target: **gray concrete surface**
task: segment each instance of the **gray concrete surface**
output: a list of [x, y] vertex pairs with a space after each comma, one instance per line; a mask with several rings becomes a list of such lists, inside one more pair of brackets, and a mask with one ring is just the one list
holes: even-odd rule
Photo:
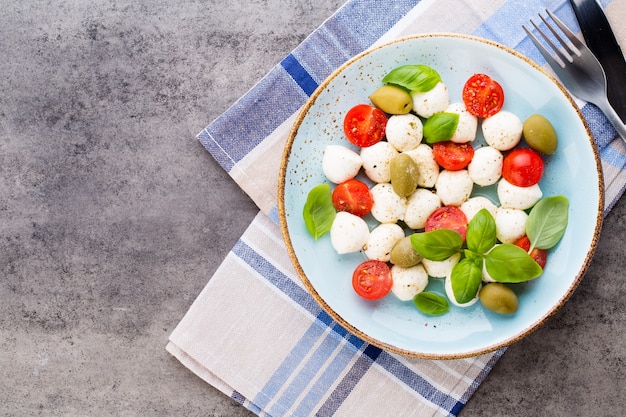
[[[235, 101], [339, 6], [343, 1], [257, 0], [246, 2], [184, 0], [173, 2], [158, 0], [80, 1], [4, 0], [0, 8], [0, 416], [251, 416], [246, 410], [186, 370], [164, 350], [168, 336], [258, 209], [251, 203], [194, 138], [196, 133]], [[622, 198], [608, 218], [597, 253], [584, 281], [567, 306], [538, 331], [510, 348], [462, 412], [462, 416], [621, 416], [626, 406], [626, 287], [624, 249], [626, 205]]]

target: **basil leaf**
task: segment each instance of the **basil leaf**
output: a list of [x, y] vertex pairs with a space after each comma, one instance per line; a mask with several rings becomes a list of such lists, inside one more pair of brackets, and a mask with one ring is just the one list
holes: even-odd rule
[[459, 252], [463, 243], [463, 239], [459, 233], [455, 231], [446, 229], [439, 229], [428, 232], [418, 233], [412, 234], [410, 238], [413, 248], [421, 255], [427, 259], [435, 261], [442, 261]]
[[465, 249], [464, 252], [465, 258], [471, 261], [477, 265], [478, 267], [482, 269], [483, 263], [483, 256], [472, 251], [468, 249]]
[[531, 243], [531, 248], [549, 249], [556, 245], [562, 237], [566, 229], [568, 222], [568, 213], [569, 203], [567, 198], [563, 196], [552, 196], [540, 200], [532, 209], [527, 220], [526, 227], [526, 233]]
[[485, 257], [485, 267], [490, 276], [496, 281], [506, 283], [517, 283], [527, 281], [536, 278], [541, 275], [542, 269], [530, 256], [524, 249], [512, 244], [503, 244], [494, 247]]
[[330, 231], [333, 221], [336, 215], [336, 211], [332, 203], [332, 196], [331, 189], [329, 184], [320, 184], [312, 189], [309, 193], [303, 209], [303, 215], [306, 227], [308, 231], [316, 240], [323, 235]]
[[435, 70], [428, 66], [424, 65], [405, 65], [394, 69], [383, 78], [382, 82], [396, 85], [406, 89], [410, 92], [426, 92], [432, 90], [437, 83], [441, 81], [441, 77]]
[[449, 304], [445, 297], [435, 293], [431, 292], [421, 292], [416, 294], [413, 300], [416, 307], [422, 312], [429, 315], [440, 315], [445, 313], [450, 310]]
[[431, 144], [449, 140], [454, 134], [457, 128], [459, 120], [459, 115], [455, 113], [441, 112], [433, 115], [424, 122], [423, 129], [423, 136], [427, 143]]
[[467, 303], [476, 297], [482, 281], [482, 269], [475, 264], [471, 259], [465, 258], [452, 268], [451, 278], [450, 276], [453, 294], [457, 302], [461, 304]]
[[496, 243], [496, 227], [495, 220], [489, 211], [483, 208], [475, 215], [469, 223], [466, 235], [466, 240], [468, 249], [479, 254], [487, 253]]

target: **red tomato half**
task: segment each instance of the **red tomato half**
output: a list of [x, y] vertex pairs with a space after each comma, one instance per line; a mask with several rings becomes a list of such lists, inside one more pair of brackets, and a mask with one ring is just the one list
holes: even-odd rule
[[345, 211], [360, 217], [362, 217], [369, 213], [373, 205], [373, 198], [367, 184], [355, 179], [350, 179], [338, 185], [334, 190], [332, 194], [332, 201], [334, 206], [337, 211]]
[[[539, 265], [544, 270], [547, 260], [547, 251], [542, 249], [533, 248], [533, 249], [529, 254]], [[528, 237], [524, 236], [516, 241], [514, 244], [518, 246], [528, 252], [530, 248], [530, 241]]]
[[542, 178], [544, 167], [544, 162], [539, 153], [529, 148], [518, 148], [513, 150], [503, 158], [502, 175], [505, 180], [514, 185], [521, 187], [528, 187], [537, 184]]
[[449, 229], [458, 232], [465, 241], [467, 230], [468, 220], [464, 212], [458, 206], [445, 206], [437, 209], [427, 218], [425, 228], [426, 232], [439, 229]]
[[433, 143], [433, 155], [438, 164], [445, 169], [453, 171], [460, 170], [466, 168], [474, 156], [474, 150], [470, 143], [456, 143], [448, 141]]
[[478, 117], [486, 118], [495, 114], [501, 109], [504, 103], [504, 93], [500, 84], [487, 75], [483, 74], [473, 74], [466, 82], [463, 88], [462, 97], [465, 105], [468, 112]]
[[391, 271], [388, 265], [384, 262], [376, 260], [369, 260], [358, 265], [354, 272], [352, 281], [353, 287], [357, 294], [366, 299], [371, 300], [376, 300], [382, 298], [388, 294], [392, 286], [392, 280]]
[[349, 110], [344, 119], [344, 132], [349, 141], [360, 147], [370, 147], [384, 138], [387, 121], [387, 116], [383, 111], [373, 106], [366, 104], [359, 104]]

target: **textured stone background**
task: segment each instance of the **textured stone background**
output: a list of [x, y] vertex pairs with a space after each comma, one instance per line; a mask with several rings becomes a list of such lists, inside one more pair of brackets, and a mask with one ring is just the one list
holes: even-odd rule
[[[0, 310], [0, 416], [248, 416], [252, 414], [186, 370], [164, 350], [168, 336], [258, 210], [195, 139], [195, 134], [234, 102], [344, 2], [336, 0], [310, 2], [302, 0], [204, 1], [121, 0], [116, 2], [15, 0], [3, 2], [0, 12]], [[583, 283], [563, 310], [538, 331], [511, 347], [463, 411], [462, 416], [619, 416], [626, 406], [626, 339], [626, 285], [623, 241], [626, 223], [623, 198], [607, 219], [597, 254]]]

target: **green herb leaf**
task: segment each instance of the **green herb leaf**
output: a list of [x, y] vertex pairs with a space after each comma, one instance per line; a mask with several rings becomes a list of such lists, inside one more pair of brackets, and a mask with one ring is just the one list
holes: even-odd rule
[[469, 223], [466, 238], [467, 246], [470, 250], [479, 254], [487, 253], [495, 244], [497, 239], [496, 234], [496, 227], [495, 220], [489, 211], [483, 208], [475, 215]]
[[316, 240], [323, 235], [330, 231], [333, 221], [336, 215], [336, 211], [332, 203], [332, 196], [331, 189], [329, 184], [320, 184], [312, 189], [309, 193], [303, 209], [303, 215], [306, 227], [308, 231]]
[[442, 261], [459, 252], [463, 243], [463, 239], [459, 233], [455, 231], [446, 229], [440, 229], [427, 232], [415, 233], [410, 237], [413, 248], [421, 255], [427, 259], [435, 261]]
[[549, 249], [556, 245], [562, 237], [566, 229], [568, 222], [568, 211], [569, 203], [567, 198], [563, 196], [552, 196], [540, 200], [532, 209], [527, 220], [526, 227], [526, 233], [531, 243], [531, 248]]
[[455, 265], [452, 271], [451, 278], [451, 284], [454, 296], [457, 302], [461, 304], [467, 303], [476, 297], [482, 281], [482, 269], [477, 266], [475, 262], [468, 258], [465, 258]]
[[506, 283], [516, 283], [523, 282], [534, 279], [541, 275], [542, 269], [529, 255], [524, 249], [512, 244], [503, 244], [495, 247], [485, 256], [485, 266], [490, 276], [496, 281]]
[[449, 304], [445, 297], [442, 296], [433, 292], [422, 292], [415, 295], [413, 300], [414, 304], [419, 310], [425, 314], [432, 315], [440, 315], [445, 313], [450, 310]]
[[441, 79], [440, 75], [435, 70], [428, 66], [424, 65], [405, 65], [394, 69], [383, 78], [382, 82], [396, 85], [406, 89], [410, 92], [426, 92], [431, 90]]
[[471, 261], [477, 265], [478, 267], [482, 269], [484, 259], [483, 255], [479, 254], [476, 253], [468, 249], [464, 250], [465, 259], [467, 259]]
[[459, 115], [455, 113], [441, 112], [433, 115], [424, 122], [423, 129], [423, 136], [428, 144], [450, 140], [454, 134], [457, 128], [459, 120]]

